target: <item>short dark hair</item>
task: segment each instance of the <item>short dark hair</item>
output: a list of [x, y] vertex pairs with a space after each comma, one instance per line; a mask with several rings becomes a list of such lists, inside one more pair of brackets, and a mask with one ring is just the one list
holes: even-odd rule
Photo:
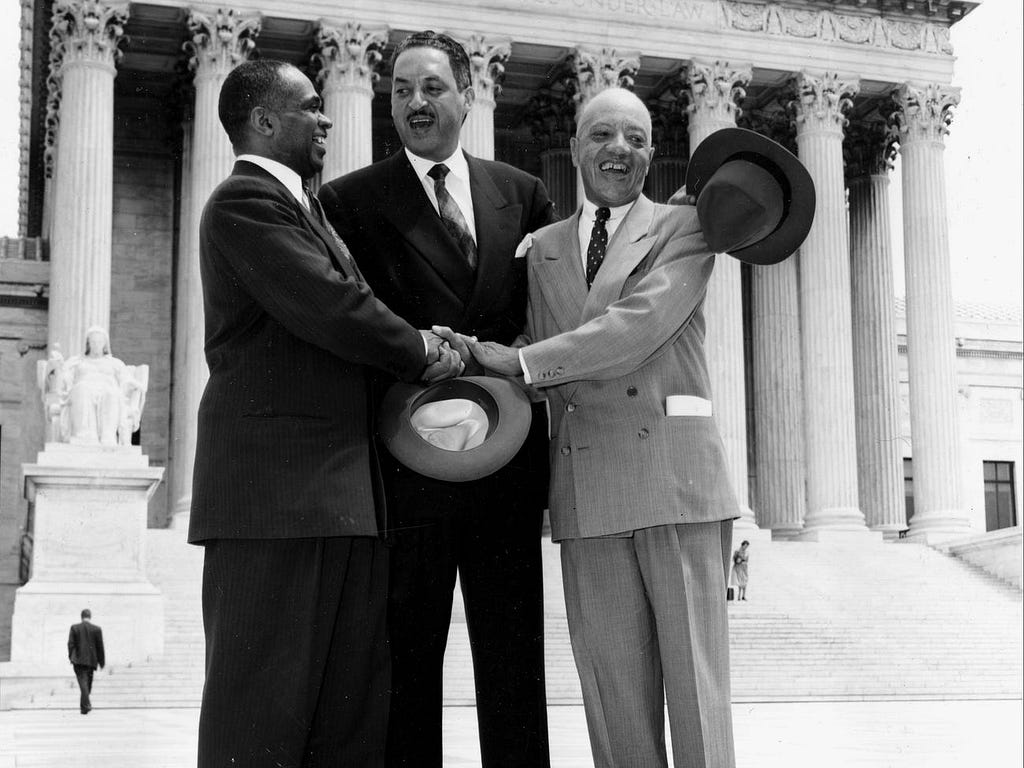
[[400, 54], [411, 48], [420, 47], [427, 47], [436, 49], [446, 54], [457, 86], [461, 93], [472, 84], [469, 57], [463, 45], [448, 35], [430, 30], [410, 34], [396, 48], [390, 61], [392, 70]]
[[221, 87], [218, 104], [218, 113], [220, 121], [233, 145], [239, 144], [244, 138], [244, 131], [252, 109], [258, 106], [273, 108], [279, 107], [282, 97], [279, 88], [281, 81], [280, 73], [284, 67], [292, 66], [287, 62], [275, 59], [255, 59], [242, 62], [228, 74]]
[[741, 546], [744, 545], [748, 545], [749, 547], [749, 541], [745, 540], [741, 542]]
[[81, 611], [81, 618], [86, 619], [87, 619], [91, 618], [92, 614], [90, 609], [86, 608]]

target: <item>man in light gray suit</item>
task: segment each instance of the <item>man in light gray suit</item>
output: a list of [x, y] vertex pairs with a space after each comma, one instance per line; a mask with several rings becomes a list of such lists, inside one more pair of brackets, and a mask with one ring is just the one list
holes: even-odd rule
[[702, 309], [715, 258], [703, 236], [695, 207], [656, 205], [640, 193], [653, 155], [650, 114], [636, 95], [613, 88], [594, 97], [581, 114], [570, 152], [582, 175], [586, 199], [574, 216], [542, 229], [519, 248], [528, 265], [530, 303], [526, 337], [517, 348], [461, 339], [484, 367], [506, 375], [519, 375], [547, 396], [551, 414], [551, 487], [549, 501], [553, 539], [560, 542], [569, 629], [582, 688], [594, 762], [601, 767], [667, 766], [663, 712], [667, 695], [675, 768], [729, 768], [734, 765], [726, 604], [726, 577], [737, 502], [729, 482], [723, 446], [714, 419], [703, 345], [705, 322]]

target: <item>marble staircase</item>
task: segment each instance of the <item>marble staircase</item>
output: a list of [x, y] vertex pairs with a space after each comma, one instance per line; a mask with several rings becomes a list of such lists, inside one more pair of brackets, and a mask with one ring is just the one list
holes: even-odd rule
[[[751, 546], [751, 579], [746, 602], [730, 604], [733, 701], [1020, 698], [1022, 694], [1022, 592], [961, 561], [920, 544], [870, 542], [861, 544], [766, 542]], [[203, 550], [185, 544], [181, 530], [149, 530], [149, 578], [162, 589], [166, 600], [166, 642], [163, 656], [132, 665], [105, 669], [96, 676], [94, 699], [97, 707], [193, 707], [200, 703], [203, 675], [203, 644], [199, 591]], [[549, 704], [579, 704], [580, 696], [562, 602], [558, 548], [545, 539], [546, 676]], [[446, 703], [455, 705], [473, 702], [472, 665], [461, 602], [457, 597], [445, 668]], [[66, 685], [35, 698], [30, 707], [76, 708], [78, 694], [70, 674]]]

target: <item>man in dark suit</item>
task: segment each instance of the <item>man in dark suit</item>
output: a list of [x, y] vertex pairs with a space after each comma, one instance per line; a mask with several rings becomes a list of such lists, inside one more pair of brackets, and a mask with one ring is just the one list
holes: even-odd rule
[[375, 297], [342, 242], [329, 229], [303, 184], [322, 168], [328, 121], [313, 85], [295, 66], [266, 59], [242, 63], [225, 78], [218, 113], [238, 159], [230, 176], [210, 195], [200, 225], [200, 261], [205, 313], [205, 352], [210, 374], [200, 406], [189, 541], [204, 544], [203, 606], [206, 641], [206, 681], [199, 727], [199, 768], [276, 766], [383, 765], [389, 681], [385, 631], [387, 556], [378, 539], [366, 376], [372, 366], [405, 381], [455, 376], [463, 366], [439, 338], [410, 326]]
[[68, 646], [69, 660], [73, 666], [80, 691], [80, 710], [83, 715], [88, 714], [92, 708], [90, 700], [94, 672], [97, 668], [103, 668], [105, 664], [105, 655], [101, 628], [91, 623], [91, 611], [85, 608], [81, 612], [81, 622], [70, 627]]
[[[548, 764], [543, 655], [543, 617], [540, 536], [546, 484], [546, 434], [543, 408], [535, 412], [533, 433], [518, 456], [498, 473], [474, 482], [441, 482], [416, 474], [385, 455], [382, 459], [392, 541], [388, 620], [394, 674], [388, 740], [389, 766], [441, 766], [442, 670], [457, 572], [461, 583], [472, 650], [483, 766], [539, 768]], [[389, 158], [324, 185], [319, 192], [328, 218], [346, 240], [377, 296], [417, 328], [432, 323], [509, 344], [523, 328], [526, 301], [525, 260], [513, 258], [517, 245], [526, 234], [554, 220], [551, 202], [540, 180], [502, 163], [477, 159], [462, 152], [459, 132], [474, 99], [467, 54], [461, 45], [448, 36], [422, 31], [400, 43], [393, 58], [392, 119], [405, 147]]]

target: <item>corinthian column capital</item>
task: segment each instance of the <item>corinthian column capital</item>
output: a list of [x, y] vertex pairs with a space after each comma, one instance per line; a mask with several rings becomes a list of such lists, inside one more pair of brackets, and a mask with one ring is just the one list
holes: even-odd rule
[[63, 67], [77, 61], [104, 64], [112, 68], [120, 56], [119, 46], [124, 38], [123, 26], [128, 17], [128, 3], [107, 3], [100, 0], [57, 0], [53, 7], [52, 25], [50, 34], [51, 50], [56, 51]]
[[843, 80], [837, 73], [827, 72], [821, 75], [817, 75], [801, 72], [792, 79], [796, 97], [792, 103], [798, 133], [817, 131], [833, 132], [841, 134], [846, 122], [844, 112], [852, 106], [852, 97], [859, 92], [859, 82], [855, 80]]
[[732, 66], [728, 62], [718, 61], [711, 63], [693, 61], [686, 69], [683, 76], [689, 95], [688, 113], [692, 119], [706, 119], [712, 121], [734, 123], [740, 111], [737, 102], [745, 97], [745, 87], [752, 79], [752, 67], [748, 65], [744, 66]]
[[935, 84], [917, 85], [906, 83], [897, 89], [894, 95], [896, 109], [893, 115], [893, 135], [900, 144], [918, 140], [930, 141], [942, 143], [949, 131], [948, 127], [953, 118], [953, 108], [960, 102], [960, 88]]
[[474, 34], [458, 38], [466, 50], [470, 61], [472, 83], [476, 100], [493, 103], [500, 91], [500, 82], [504, 74], [504, 66], [511, 54], [511, 38], [503, 36], [487, 36], [480, 34]]
[[382, 60], [382, 50], [388, 41], [390, 30], [387, 26], [377, 27], [364, 27], [360, 23], [347, 22], [340, 26], [334, 26], [321, 22], [316, 39], [318, 51], [313, 57], [314, 65], [318, 67], [318, 84], [325, 87], [341, 87], [360, 88], [372, 92], [373, 85], [380, 78], [376, 71]]
[[183, 44], [184, 49], [189, 55], [189, 67], [198, 74], [211, 74], [225, 76], [236, 66], [247, 58], [255, 46], [255, 39], [261, 28], [261, 16], [257, 14], [246, 16], [236, 15], [233, 9], [220, 8], [212, 15], [195, 10], [190, 11], [187, 22], [191, 38]]
[[850, 124], [847, 129], [843, 147], [846, 175], [849, 179], [873, 175], [885, 175], [892, 169], [896, 153], [896, 141], [891, 129], [883, 119], [867, 122], [858, 122]]
[[640, 51], [618, 51], [613, 48], [600, 48], [580, 45], [576, 47], [570, 57], [575, 77], [576, 92], [574, 97], [577, 105], [577, 111], [582, 109], [591, 98], [601, 91], [616, 86], [631, 88], [634, 82], [634, 77], [640, 67]]

